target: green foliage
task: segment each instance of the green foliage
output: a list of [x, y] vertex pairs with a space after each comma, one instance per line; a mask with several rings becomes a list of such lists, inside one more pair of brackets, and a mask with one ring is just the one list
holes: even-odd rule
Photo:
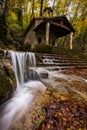
[[[52, 0], [54, 1], [48, 0], [45, 1], [41, 0], [12, 0], [14, 1], [7, 0], [7, 5], [5, 7], [5, 16], [4, 20], [6, 20], [6, 26], [3, 21], [2, 23], [2, 18], [0, 18], [0, 36], [3, 40], [9, 37], [9, 35], [11, 35], [10, 37], [14, 40], [15, 40], [21, 44], [22, 40], [23, 42], [22, 36], [23, 30], [25, 30], [28, 25], [30, 21], [33, 17], [36, 17], [40, 15], [40, 10], [43, 16], [45, 16], [44, 12], [43, 11], [46, 6], [50, 6], [50, 4], [53, 8], [54, 9], [53, 16], [64, 15], [66, 15], [69, 19], [73, 25], [76, 31], [74, 35], [73, 42], [83, 49], [86, 48], [87, 40], [87, 5], [87, 1], [79, 0], [59, 0]], [[67, 39], [66, 40], [62, 40], [65, 38], [61, 38], [63, 39], [61, 40], [63, 45], [66, 43]], [[42, 3], [44, 5], [41, 5], [41, 1]], [[41, 6], [43, 7], [41, 10]]]
[[40, 53], [51, 53], [52, 51], [52, 46], [47, 45], [43, 44], [39, 44], [41, 45], [36, 45], [35, 49], [33, 51]]

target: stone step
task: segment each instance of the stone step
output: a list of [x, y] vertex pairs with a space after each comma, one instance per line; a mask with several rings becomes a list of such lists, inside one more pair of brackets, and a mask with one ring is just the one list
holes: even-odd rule
[[87, 61], [81, 61], [83, 60], [79, 61], [81, 60], [75, 61], [76, 60], [71, 60], [65, 59], [67, 60], [61, 59], [63, 60], [58, 60], [54, 59], [53, 62], [58, 63], [58, 62], [61, 63], [68, 63], [66, 62], [73, 63], [83, 63], [87, 64]]
[[[71, 66], [65, 66], [63, 67], [53, 66], [51, 67], [44, 67], [45, 69], [49, 71], [58, 71], [56, 70], [60, 71], [72, 69], [87, 69], [87, 65], [86, 67], [82, 66], [75, 66], [77, 67]], [[43, 68], [43, 67], [39, 67], [42, 68]]]
[[84, 59], [75, 57], [69, 57], [62, 55], [63, 56], [58, 55], [56, 56], [39, 56], [43, 59], [46, 58], [55, 59], [53, 58], [58, 59], [63, 59], [61, 58], [70, 59], [76, 59], [80, 60], [87, 61], [87, 59], [82, 58]]
[[75, 66], [75, 69], [87, 69], [87, 66]]
[[[74, 69], [74, 67], [72, 66], [66, 67], [68, 66], [61, 67], [55, 66], [51, 66], [53, 67], [44, 67], [45, 69], [49, 71], [54, 71], [59, 70], [57, 71], [61, 70], [59, 71], [69, 69]], [[43, 67], [39, 67], [39, 68], [43, 68]]]
[[74, 58], [62, 57], [56, 56], [58, 57], [53, 56], [55, 57], [49, 56], [45, 57], [40, 57], [40, 60], [47, 59], [49, 59], [55, 61], [60, 61], [58, 60], [62, 61], [61, 60], [65, 61], [65, 60], [73, 62], [73, 61], [76, 62], [86, 62], [87, 64], [87, 60], [85, 59], [78, 59]]
[[75, 66], [73, 67], [78, 66], [82, 66], [86, 67], [87, 65], [87, 64], [82, 63], [78, 64], [80, 63], [51, 63], [47, 64], [49, 63], [43, 64], [45, 63], [40, 63], [36, 65], [39, 66]]
[[59, 54], [40, 54], [40, 57], [43, 57], [41, 58], [46, 57], [53, 59], [52, 58], [58, 59], [57, 58], [61, 59], [62, 58], [71, 59], [75, 59], [76, 61], [76, 59], [84, 61], [87, 61], [85, 58], [78, 57], [77, 59], [77, 57], [73, 57], [72, 55], [72, 57], [68, 55], [65, 54], [65, 55], [61, 53], [62, 54], [57, 55]]
[[56, 55], [58, 54], [40, 54], [40, 61], [37, 62], [37, 66], [40, 67], [44, 67], [48, 70], [58, 70], [73, 69], [87, 69], [87, 60], [86, 59], [82, 59], [75, 57], [70, 57], [66, 55], [62, 54]]
[[70, 63], [75, 64], [73, 63], [82, 64], [87, 64], [87, 61], [81, 61], [83, 60], [79, 61], [81, 60], [75, 60], [77, 61], [73, 60], [61, 59], [62, 60], [56, 59], [44, 59], [37, 62], [38, 63]]

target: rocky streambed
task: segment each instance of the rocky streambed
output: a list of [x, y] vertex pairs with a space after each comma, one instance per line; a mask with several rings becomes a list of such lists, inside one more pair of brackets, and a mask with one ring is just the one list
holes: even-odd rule
[[[23, 117], [17, 122], [11, 130], [86, 130], [87, 128], [87, 84], [85, 80], [81, 77], [77, 77], [77, 76], [73, 74], [69, 75], [63, 75], [60, 73], [56, 73], [56, 77], [54, 74], [54, 72], [52, 74], [52, 80], [51, 77], [46, 80], [45, 78], [45, 82], [48, 86], [45, 93], [42, 95], [40, 92], [37, 96], [34, 102], [31, 110], [27, 111]], [[54, 75], [54, 79], [53, 76], [53, 74]]]

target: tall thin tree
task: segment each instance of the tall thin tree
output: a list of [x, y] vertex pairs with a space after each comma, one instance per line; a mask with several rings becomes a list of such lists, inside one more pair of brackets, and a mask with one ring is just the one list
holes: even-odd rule
[[41, 0], [40, 11], [40, 16], [42, 16], [43, 6], [43, 0]]
[[[7, 44], [7, 27], [6, 20], [7, 6], [7, 0], [4, 0], [0, 1], [0, 10], [1, 8], [0, 13], [0, 41], [6, 44]], [[4, 8], [3, 9], [3, 7], [4, 7]]]

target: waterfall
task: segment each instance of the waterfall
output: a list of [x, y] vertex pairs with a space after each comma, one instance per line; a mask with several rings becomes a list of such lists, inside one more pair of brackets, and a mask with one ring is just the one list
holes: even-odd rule
[[[29, 69], [32, 67], [36, 68], [36, 62], [35, 55], [34, 53], [26, 52], [17, 52], [9, 50], [8, 53], [10, 55], [12, 64], [16, 79], [17, 84], [17, 88], [13, 95], [13, 97], [5, 103], [0, 106], [0, 111], [1, 109], [0, 116], [0, 129], [3, 130], [9, 130], [16, 121], [24, 114], [27, 109], [31, 108], [35, 97], [36, 97], [38, 92], [44, 93], [46, 89], [45, 85], [41, 82], [39, 77], [38, 74], [39, 73], [34, 72], [34, 69]], [[27, 80], [25, 80], [25, 77], [27, 77]], [[30, 72], [30, 76], [29, 74]], [[6, 54], [6, 51], [5, 52]]]
[[[7, 51], [9, 52], [7, 53], [11, 56], [12, 64], [16, 78], [17, 84], [17, 88], [21, 87], [19, 86], [24, 87], [24, 74], [26, 71], [27, 66], [29, 67], [36, 67], [36, 63], [35, 54], [34, 53], [30, 53], [26, 52], [28, 53], [22, 52], [21, 52]], [[28, 65], [26, 66], [27, 63]]]

